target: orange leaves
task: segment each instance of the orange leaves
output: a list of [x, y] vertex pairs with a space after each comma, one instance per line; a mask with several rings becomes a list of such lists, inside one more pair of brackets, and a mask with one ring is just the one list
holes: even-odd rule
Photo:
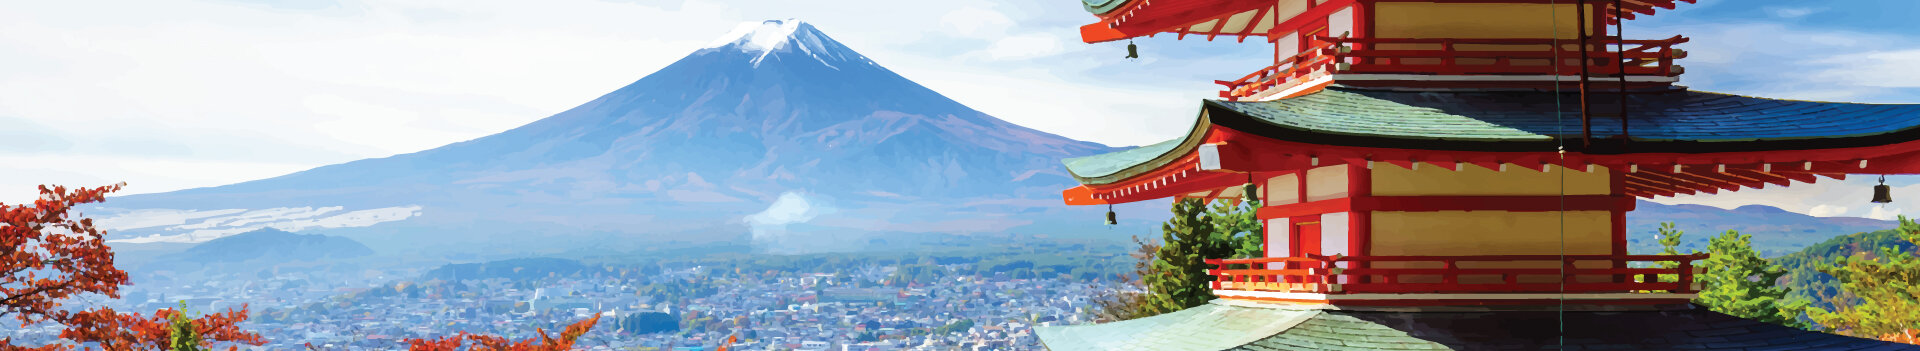
[[[45, 320], [66, 325], [60, 337], [79, 343], [94, 343], [104, 350], [169, 350], [172, 322], [176, 320], [189, 324], [205, 346], [214, 340], [259, 345], [264, 344], [259, 335], [240, 330], [236, 324], [246, 319], [246, 309], [188, 319], [177, 310], [161, 309], [150, 317], [120, 313], [108, 308], [75, 312], [60, 308], [62, 300], [84, 293], [95, 293], [117, 298], [119, 286], [129, 284], [126, 273], [114, 266], [114, 254], [105, 243], [104, 235], [89, 218], [82, 218], [74, 209], [79, 205], [104, 201], [106, 195], [123, 187], [124, 183], [102, 187], [71, 189], [61, 186], [40, 186], [41, 196], [30, 206], [0, 204], [0, 315], [11, 315], [24, 326]], [[47, 345], [33, 348], [10, 345], [9, 340], [0, 340], [0, 350], [71, 350], [71, 346]]]
[[474, 345], [466, 350], [475, 351], [560, 351], [570, 350], [578, 338], [590, 330], [597, 322], [600, 316], [596, 314], [594, 317], [580, 321], [566, 327], [557, 339], [550, 337], [544, 329], [537, 329], [539, 335], [538, 339], [531, 338], [516, 342], [497, 336], [473, 334], [462, 332], [455, 336], [444, 337], [437, 339], [408, 339], [409, 351], [456, 351], [467, 341], [471, 341]]
[[1882, 335], [1878, 340], [1909, 344], [1920, 345], [1920, 329], [1907, 329], [1897, 333], [1891, 333], [1886, 335]]
[[10, 315], [21, 322], [22, 326], [45, 320], [65, 323], [73, 315], [60, 309], [60, 300], [82, 293], [97, 293], [118, 298], [118, 287], [127, 283], [126, 273], [116, 268], [111, 250], [105, 245], [103, 236], [90, 219], [73, 219], [80, 216], [74, 209], [77, 205], [103, 201], [106, 194], [121, 189], [124, 184], [70, 190], [63, 186], [40, 186], [41, 195], [32, 206], [0, 204], [0, 315]]
[[248, 308], [244, 306], [239, 310], [230, 310], [224, 313], [206, 315], [196, 319], [186, 319], [178, 309], [159, 309], [151, 316], [118, 313], [108, 307], [74, 314], [68, 328], [61, 333], [62, 338], [81, 343], [97, 343], [101, 349], [109, 351], [130, 350], [170, 350], [170, 342], [174, 339], [172, 324], [177, 317], [191, 324], [194, 333], [198, 335], [201, 349], [209, 348], [215, 341], [256, 345], [262, 345], [266, 343], [258, 334], [241, 330], [237, 325], [246, 319]]

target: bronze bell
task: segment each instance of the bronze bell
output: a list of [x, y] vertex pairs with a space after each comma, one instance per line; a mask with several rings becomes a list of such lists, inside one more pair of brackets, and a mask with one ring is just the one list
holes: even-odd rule
[[1880, 183], [1874, 187], [1874, 194], [1871, 202], [1881, 204], [1892, 203], [1891, 194], [1891, 186], [1884, 184], [1884, 174], [1880, 178]]
[[1128, 55], [1125, 57], [1128, 59], [1138, 59], [1139, 57], [1137, 50], [1137, 45], [1136, 45], [1130, 41], [1127, 47]]
[[1249, 182], [1243, 186], [1243, 200], [1251, 204], [1252, 203], [1258, 200], [1258, 186], [1254, 183]]
[[1106, 224], [1111, 226], [1112, 225], [1117, 225], [1117, 221], [1115, 213], [1110, 206], [1109, 210], [1106, 214]]

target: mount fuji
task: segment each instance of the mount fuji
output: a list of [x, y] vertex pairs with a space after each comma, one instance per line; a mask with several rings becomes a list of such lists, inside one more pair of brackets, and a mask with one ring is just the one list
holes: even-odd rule
[[561, 113], [500, 133], [419, 152], [320, 167], [283, 176], [223, 186], [111, 198], [100, 210], [117, 243], [199, 242], [263, 227], [346, 236], [388, 253], [511, 255], [581, 249], [637, 249], [668, 243], [750, 245], [755, 251], [780, 253], [870, 249], [893, 246], [922, 237], [961, 237], [986, 233], [1056, 234], [1094, 229], [1103, 209], [1060, 206], [1059, 191], [1074, 184], [1058, 160], [1115, 150], [1015, 125], [977, 111], [900, 76], [799, 20], [747, 22], [714, 43], [628, 85]]

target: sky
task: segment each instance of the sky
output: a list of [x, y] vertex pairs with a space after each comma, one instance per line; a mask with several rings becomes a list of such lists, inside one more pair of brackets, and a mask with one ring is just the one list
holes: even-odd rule
[[[719, 37], [741, 22], [796, 17], [904, 76], [988, 114], [1049, 133], [1116, 146], [1148, 144], [1177, 137], [1190, 126], [1200, 100], [1216, 93], [1212, 80], [1236, 78], [1264, 65], [1265, 45], [1162, 37], [1139, 40], [1142, 60], [1124, 60], [1124, 43], [1083, 44], [1076, 28], [1093, 20], [1072, 0], [830, 1], [600, 0], [395, 0], [172, 0], [73, 2], [0, 0], [0, 122], [0, 203], [31, 202], [38, 184], [90, 186], [129, 182], [124, 194], [160, 192], [267, 178], [330, 164], [413, 152], [496, 133], [560, 112], [643, 77]], [[1780, 98], [1887, 103], [1920, 103], [1920, 27], [1899, 15], [1920, 12], [1920, 1], [1703, 0], [1627, 25], [1628, 38], [1692, 37], [1682, 83], [1696, 89]], [[1865, 207], [1872, 180], [1858, 176], [1847, 181], [1657, 200], [1729, 207], [1761, 203], [1814, 215], [1890, 217], [1907, 209], [1920, 210], [1920, 178], [1894, 177], [1888, 183], [1903, 187], [1894, 204]]]

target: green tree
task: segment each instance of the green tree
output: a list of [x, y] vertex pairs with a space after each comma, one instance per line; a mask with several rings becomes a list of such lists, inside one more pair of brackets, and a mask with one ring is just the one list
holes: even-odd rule
[[1715, 311], [1742, 318], [1800, 328], [1805, 328], [1806, 324], [1798, 318], [1806, 307], [1807, 301], [1785, 299], [1790, 289], [1778, 285], [1779, 278], [1787, 273], [1786, 269], [1758, 256], [1751, 246], [1751, 235], [1741, 234], [1737, 231], [1731, 230], [1709, 240], [1711, 255], [1701, 263], [1707, 271], [1698, 277], [1703, 286], [1694, 302]]
[[[1874, 258], [1863, 252], [1838, 259], [1831, 265], [1821, 264], [1819, 270], [1834, 277], [1844, 293], [1831, 311], [1819, 308], [1806, 308], [1809, 318], [1828, 329], [1843, 334], [1916, 344], [1916, 334], [1920, 334], [1920, 253], [1909, 252], [1883, 247]], [[1920, 225], [1901, 215], [1897, 232], [1902, 239], [1920, 246]]]
[[1265, 256], [1263, 245], [1264, 228], [1256, 213], [1261, 204], [1258, 200], [1236, 202], [1216, 200], [1205, 214], [1214, 227], [1214, 232], [1228, 237], [1233, 250], [1231, 257], [1209, 257], [1212, 258], [1256, 258]]
[[1142, 278], [1149, 291], [1145, 302], [1155, 315], [1202, 305], [1215, 298], [1210, 289], [1213, 278], [1204, 272], [1212, 266], [1204, 261], [1210, 259], [1226, 258], [1234, 254], [1235, 249], [1229, 233], [1222, 233], [1212, 220], [1216, 219], [1206, 214], [1206, 203], [1198, 199], [1184, 199], [1174, 203], [1172, 209], [1173, 217], [1163, 224], [1162, 245], [1156, 253], [1151, 274]]
[[[1683, 255], [1697, 253], [1692, 251], [1683, 253], [1678, 250], [1679, 245], [1683, 242], [1684, 231], [1677, 229], [1673, 222], [1661, 222], [1657, 230], [1659, 234], [1657, 238], [1662, 248], [1660, 255]], [[1679, 267], [1677, 262], [1664, 261], [1654, 262], [1654, 267], [1666, 269], [1673, 269]], [[1662, 282], [1674, 282], [1678, 280], [1678, 276], [1674, 274], [1659, 274], [1658, 279]], [[1634, 279], [1641, 279], [1641, 277], [1636, 275]]]
[[168, 350], [177, 351], [201, 351], [202, 338], [192, 319], [186, 317], [188, 304], [183, 300], [179, 302], [180, 308], [179, 312], [171, 315], [169, 322], [169, 345]]

